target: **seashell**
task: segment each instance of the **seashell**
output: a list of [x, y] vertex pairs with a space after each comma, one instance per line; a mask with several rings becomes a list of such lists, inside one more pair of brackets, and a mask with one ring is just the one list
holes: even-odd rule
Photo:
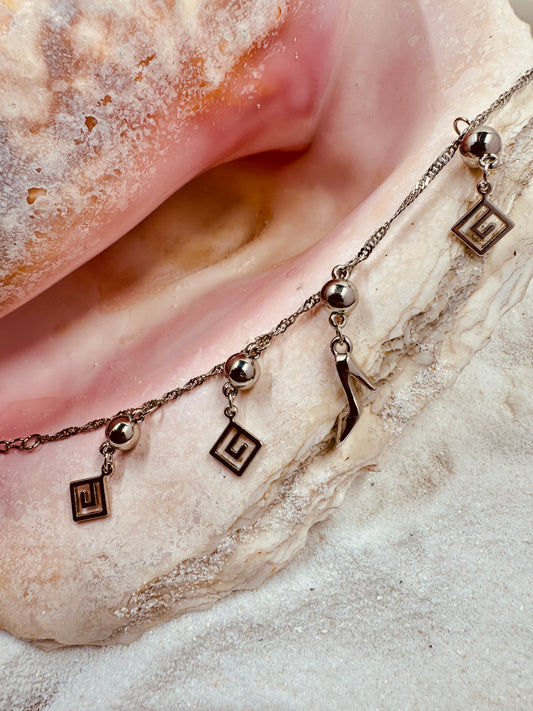
[[[475, 21], [476, 9], [454, 0], [437, 10], [434, 3], [372, 3], [360, 17], [357, 2], [339, 1], [335, 11], [316, 0], [298, 3], [255, 1], [241, 3], [179, 3], [173, 8], [152, 3], [104, 4], [43, 2], [2, 9], [3, 67], [11, 81], [2, 83], [2, 249], [1, 437], [53, 431], [135, 406], [220, 363], [290, 313], [330, 278], [330, 268], [355, 254], [369, 235], [392, 213], [434, 157], [452, 140], [455, 115], [476, 116], [533, 61], [532, 38], [500, 0], [484, 3], [484, 24]], [[238, 395], [239, 417], [264, 445], [245, 475], [236, 478], [208, 454], [226, 424], [221, 380], [214, 379], [146, 417], [137, 447], [117, 456], [108, 489], [112, 516], [78, 526], [70, 515], [69, 482], [98, 475], [102, 429], [3, 458], [0, 480], [0, 627], [43, 646], [128, 642], [156, 623], [209, 604], [236, 589], [255, 586], [284, 566], [304, 543], [310, 527], [340, 503], [351, 480], [371, 467], [393, 436], [452, 381], [489, 336], [499, 315], [522, 297], [530, 277], [533, 240], [527, 229], [533, 197], [515, 185], [528, 185], [533, 161], [532, 91], [525, 90], [491, 120], [505, 141], [496, 183], [498, 202], [517, 226], [481, 261], [448, 232], [476, 195], [473, 174], [456, 158], [397, 222], [383, 244], [352, 275], [360, 300], [345, 326], [362, 368], [379, 388], [364, 393], [364, 414], [345, 444], [334, 447], [334, 423], [344, 403], [329, 349], [331, 330], [324, 310], [301, 318], [261, 356], [262, 375], [253, 388]], [[458, 47], [469, 47], [468, 64]]]

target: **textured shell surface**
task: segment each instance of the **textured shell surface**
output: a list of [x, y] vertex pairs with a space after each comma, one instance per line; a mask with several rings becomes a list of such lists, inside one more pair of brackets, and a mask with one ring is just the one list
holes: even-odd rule
[[[53, 431], [132, 408], [221, 363], [293, 311], [331, 278], [331, 268], [355, 255], [369, 235], [390, 216], [432, 160], [453, 140], [453, 118], [479, 114], [533, 62], [532, 38], [504, 1], [435, 3], [428, 0], [373, 3], [354, 0], [314, 0], [270, 0], [90, 3], [86, 0], [11, 1], [0, 4], [0, 160], [2, 167], [0, 234], [2, 439]], [[351, 480], [375, 466], [384, 447], [425, 405], [447, 387], [489, 337], [500, 315], [522, 297], [531, 276], [533, 242], [527, 216], [532, 213], [533, 91], [528, 86], [488, 121], [501, 133], [503, 145], [492, 198], [517, 224], [483, 259], [472, 255], [449, 229], [475, 203], [477, 174], [456, 157], [395, 224], [381, 246], [351, 275], [360, 299], [345, 325], [358, 363], [378, 389], [361, 391], [365, 411], [349, 439], [335, 447], [335, 420], [345, 404], [329, 345], [334, 333], [322, 308], [305, 315], [260, 356], [261, 374], [254, 387], [238, 394], [238, 422], [263, 443], [251, 466], [238, 478], [209, 454], [226, 425], [223, 378], [215, 378], [145, 418], [136, 448], [114, 454], [115, 470], [107, 485], [110, 516], [80, 524], [72, 521], [69, 482], [99, 476], [104, 429], [2, 457], [0, 484], [0, 627], [43, 646], [129, 642], [158, 622], [208, 605], [234, 590], [256, 586], [284, 566], [304, 544], [309, 529], [339, 505]]]

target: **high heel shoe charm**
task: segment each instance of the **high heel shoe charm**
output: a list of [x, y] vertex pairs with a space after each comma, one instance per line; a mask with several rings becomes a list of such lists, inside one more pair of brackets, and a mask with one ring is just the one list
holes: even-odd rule
[[355, 307], [359, 299], [353, 283], [342, 277], [342, 267], [336, 267], [332, 273], [333, 279], [329, 281], [323, 286], [320, 296], [322, 305], [330, 312], [329, 320], [331, 325], [335, 328], [336, 334], [331, 343], [331, 349], [335, 357], [337, 372], [348, 402], [348, 411], [342, 411], [337, 418], [337, 430], [336, 435], [337, 443], [343, 442], [353, 429], [360, 417], [362, 406], [358, 397], [356, 383], [360, 383], [373, 392], [376, 388], [359, 366], [352, 355], [352, 341], [341, 332], [346, 322], [346, 317]]

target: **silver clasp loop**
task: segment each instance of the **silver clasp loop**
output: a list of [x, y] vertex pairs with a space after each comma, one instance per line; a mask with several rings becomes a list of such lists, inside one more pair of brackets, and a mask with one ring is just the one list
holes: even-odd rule
[[[469, 119], [462, 117], [458, 117], [454, 119], [453, 123], [453, 127], [457, 134], [460, 135], [464, 132], [469, 128], [471, 127], [471, 122]], [[458, 124], [460, 123], [465, 123], [467, 127], [462, 130], [461, 131]]]

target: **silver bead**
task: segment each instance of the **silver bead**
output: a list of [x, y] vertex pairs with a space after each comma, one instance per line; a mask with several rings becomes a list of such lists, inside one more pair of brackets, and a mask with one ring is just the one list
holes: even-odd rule
[[350, 281], [343, 279], [332, 279], [325, 284], [322, 289], [320, 294], [321, 304], [328, 310], [334, 312], [349, 313], [354, 309], [358, 302], [358, 295], [354, 286]]
[[114, 448], [121, 450], [129, 450], [136, 446], [140, 436], [140, 429], [139, 424], [131, 420], [126, 416], [119, 416], [112, 419], [106, 426], [105, 434], [107, 439]]
[[242, 353], [237, 353], [229, 358], [225, 365], [225, 375], [231, 384], [237, 388], [244, 390], [252, 387], [257, 381], [260, 375], [260, 366], [256, 359], [254, 359]]
[[479, 160], [485, 155], [490, 154], [497, 155], [501, 150], [501, 138], [497, 131], [489, 126], [481, 125], [467, 132], [461, 141], [459, 148], [462, 156], [465, 162], [469, 167], [476, 168], [480, 167]]

